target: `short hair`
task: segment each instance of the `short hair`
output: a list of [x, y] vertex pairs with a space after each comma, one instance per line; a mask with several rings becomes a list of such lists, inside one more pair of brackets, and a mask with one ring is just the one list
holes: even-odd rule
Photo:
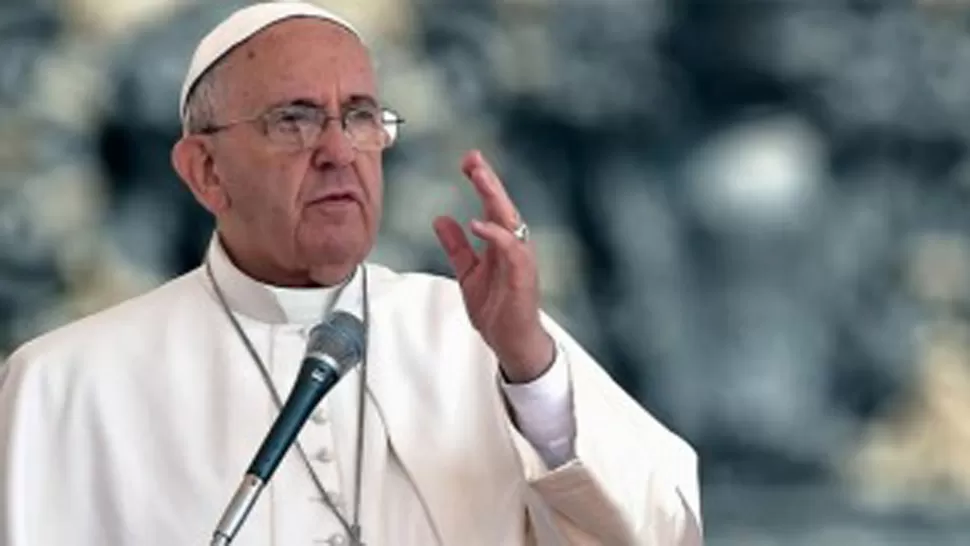
[[217, 124], [217, 116], [221, 101], [225, 98], [223, 79], [220, 75], [220, 69], [225, 61], [225, 57], [211, 66], [197, 81], [190, 92], [186, 101], [185, 118], [182, 129], [188, 134], [199, 133]]

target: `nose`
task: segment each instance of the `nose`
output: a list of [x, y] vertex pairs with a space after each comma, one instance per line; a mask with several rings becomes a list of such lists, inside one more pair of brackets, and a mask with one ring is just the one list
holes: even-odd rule
[[324, 126], [313, 149], [313, 163], [317, 168], [338, 167], [346, 167], [354, 160], [356, 151], [343, 129], [339, 119], [330, 119]]

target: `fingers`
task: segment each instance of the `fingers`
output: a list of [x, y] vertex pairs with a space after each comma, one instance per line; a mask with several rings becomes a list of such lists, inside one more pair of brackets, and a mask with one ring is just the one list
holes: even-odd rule
[[472, 246], [468, 240], [461, 226], [454, 218], [442, 216], [435, 219], [433, 223], [434, 230], [446, 254], [459, 282], [463, 280], [479, 261]]
[[520, 221], [517, 210], [509, 197], [503, 184], [492, 168], [486, 161], [480, 152], [474, 151], [467, 154], [463, 159], [461, 168], [463, 172], [472, 183], [483, 204], [485, 218], [509, 229], [514, 229]]
[[523, 244], [506, 228], [494, 222], [477, 220], [472, 220], [470, 226], [472, 233], [495, 248], [497, 257], [507, 266], [508, 279], [512, 288], [520, 288], [531, 282], [534, 275], [535, 268], [532, 262], [532, 255], [527, 245]]

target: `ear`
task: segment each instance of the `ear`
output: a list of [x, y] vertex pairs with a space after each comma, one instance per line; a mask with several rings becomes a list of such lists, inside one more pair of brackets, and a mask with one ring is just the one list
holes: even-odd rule
[[174, 169], [193, 194], [198, 202], [211, 213], [217, 216], [229, 208], [230, 202], [228, 195], [222, 181], [215, 168], [211, 142], [206, 137], [199, 135], [185, 135], [172, 147], [171, 158]]

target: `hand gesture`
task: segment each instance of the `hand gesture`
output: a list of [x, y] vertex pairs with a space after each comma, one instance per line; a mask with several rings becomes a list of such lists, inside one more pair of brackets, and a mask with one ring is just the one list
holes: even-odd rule
[[487, 244], [482, 253], [476, 253], [462, 227], [454, 218], [447, 216], [438, 217], [434, 222], [435, 232], [456, 274], [470, 321], [497, 356], [506, 379], [511, 382], [528, 382], [539, 376], [551, 365], [555, 355], [554, 342], [540, 322], [540, 292], [534, 246], [528, 239], [528, 230], [508, 196], [500, 179], [478, 151], [473, 151], [464, 157], [460, 168], [474, 187], [482, 203], [482, 218], [470, 221], [470, 232]]

